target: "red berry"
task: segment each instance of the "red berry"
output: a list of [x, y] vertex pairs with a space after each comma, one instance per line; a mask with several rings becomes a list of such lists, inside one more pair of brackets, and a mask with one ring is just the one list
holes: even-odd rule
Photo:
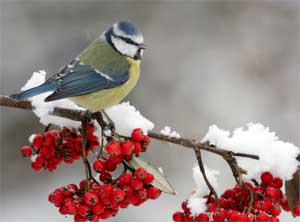
[[85, 193], [84, 196], [84, 201], [87, 205], [92, 206], [96, 205], [99, 201], [98, 196], [93, 192], [89, 191]]
[[214, 222], [221, 222], [225, 221], [226, 215], [226, 211], [223, 209], [220, 209], [216, 210], [213, 214], [213, 216]]
[[279, 194], [277, 190], [273, 187], [267, 187], [265, 190], [265, 196], [269, 198], [274, 200], [278, 198], [279, 196]]
[[60, 192], [54, 192], [52, 193], [48, 196], [48, 200], [49, 202], [54, 204], [56, 207], [60, 207], [63, 201], [63, 197], [64, 198], [62, 193]]
[[138, 195], [139, 200], [144, 201], [147, 199], [147, 190], [144, 188], [140, 189], [137, 193], [137, 197]]
[[179, 212], [175, 212], [173, 215], [173, 221], [176, 222], [183, 222], [184, 221], [184, 217], [183, 213]]
[[110, 173], [106, 172], [102, 172], [99, 177], [99, 180], [105, 183], [110, 182], [112, 178], [112, 175]]
[[120, 156], [110, 156], [108, 160], [110, 162], [116, 165], [122, 162], [123, 158], [122, 155], [118, 155]]
[[101, 191], [101, 196], [102, 198], [106, 198], [110, 197], [112, 192], [113, 188], [112, 184], [106, 184], [102, 186]]
[[159, 189], [153, 186], [154, 187], [150, 187], [147, 191], [147, 195], [149, 199], [153, 199], [153, 200], [158, 198], [160, 196], [161, 192]]
[[143, 186], [143, 185], [142, 181], [139, 180], [134, 178], [134, 179], [131, 180], [131, 188], [136, 191], [141, 189]]
[[123, 201], [125, 197], [126, 193], [121, 189], [114, 189], [112, 192], [111, 197], [114, 201], [119, 202]]
[[38, 134], [36, 135], [35, 136], [32, 143], [34, 147], [38, 149], [42, 147], [43, 143], [43, 139], [42, 135]]
[[31, 165], [33, 170], [38, 171], [42, 170], [43, 168], [43, 167], [40, 163], [34, 162], [33, 161]]
[[282, 209], [288, 212], [291, 211], [290, 207], [289, 207], [287, 199], [284, 197], [281, 202]]
[[77, 212], [77, 208], [72, 198], [67, 198], [63, 200], [63, 206], [65, 209], [63, 210], [66, 210], [68, 214], [75, 215]]
[[145, 179], [143, 180], [144, 184], [151, 184], [155, 178], [154, 178], [153, 174], [147, 173]]
[[135, 153], [138, 154], [142, 151], [142, 147], [140, 143], [138, 142], [134, 142], [134, 145]]
[[270, 218], [266, 213], [262, 212], [261, 212], [256, 216], [256, 220], [259, 222], [268, 222]]
[[32, 150], [30, 146], [23, 146], [21, 149], [21, 153], [23, 156], [24, 157], [30, 157], [32, 154]]
[[197, 220], [195, 221], [208, 222], [209, 222], [209, 216], [205, 213], [200, 213], [195, 219]]
[[143, 133], [142, 129], [138, 128], [137, 128], [133, 130], [131, 136], [132, 139], [136, 142], [141, 142], [143, 139]]
[[140, 167], [137, 169], [136, 170], [134, 173], [134, 176], [138, 179], [143, 181], [146, 177], [147, 173], [147, 172], [144, 168]]
[[267, 171], [268, 172], [263, 172], [261, 175], [261, 180], [262, 184], [267, 185], [271, 183], [273, 179], [273, 175], [269, 172]]
[[94, 161], [93, 165], [93, 169], [97, 172], [100, 172], [98, 173], [105, 171], [106, 169], [106, 162], [96, 159], [98, 160]]
[[87, 185], [87, 180], [82, 180], [81, 182], [80, 180], [79, 187], [81, 189], [85, 189]]
[[82, 215], [77, 214], [76, 216], [75, 214], [74, 221], [77, 222], [86, 222], [87, 221], [86, 218], [81, 216]]
[[118, 184], [123, 185], [129, 185], [131, 182], [132, 178], [132, 174], [128, 173], [124, 173], [119, 177], [118, 182]]
[[128, 195], [126, 197], [127, 199], [131, 204], [136, 206], [138, 204], [139, 200], [139, 198], [133, 194]]
[[47, 132], [46, 131], [43, 135], [43, 145], [47, 147], [48, 147], [54, 144], [54, 139], [51, 133]]
[[117, 166], [113, 161], [112, 162], [110, 158], [106, 163], [107, 163], [106, 170], [110, 172], [113, 172], [117, 167]]
[[111, 156], [118, 156], [122, 154], [122, 152], [120, 144], [118, 142], [112, 141], [113, 142], [109, 142], [106, 146], [106, 149], [107, 153]]
[[300, 216], [300, 204], [298, 204], [293, 208], [292, 212], [293, 216]]
[[104, 209], [105, 209], [103, 204], [100, 202], [97, 203], [97, 204], [92, 207], [92, 211], [93, 213], [98, 215], [99, 214], [103, 213]]
[[280, 215], [281, 211], [280, 207], [278, 206], [272, 205], [272, 206], [269, 210], [270, 214], [274, 217], [276, 217]]
[[83, 204], [79, 205], [78, 210], [78, 214], [82, 216], [83, 217], [85, 217], [90, 214], [91, 210], [89, 207], [90, 206], [85, 205], [81, 205]]
[[134, 152], [134, 145], [131, 141], [128, 140], [124, 141], [121, 145], [122, 152], [124, 155], [128, 155], [129, 156], [133, 154]]
[[273, 179], [272, 183], [271, 183], [273, 187], [280, 189], [283, 185], [283, 182], [281, 178], [277, 177], [273, 178]]

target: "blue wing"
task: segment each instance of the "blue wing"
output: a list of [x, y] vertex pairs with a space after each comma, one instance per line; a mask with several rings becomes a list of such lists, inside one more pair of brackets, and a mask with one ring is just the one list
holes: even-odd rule
[[129, 79], [129, 75], [128, 70], [123, 73], [120, 73], [112, 75], [107, 75], [98, 70], [94, 69], [89, 66], [81, 64], [77, 64], [74, 68], [64, 75], [53, 81], [58, 81], [58, 88], [54, 92], [54, 93], [47, 97], [44, 101], [51, 101], [70, 97], [74, 97], [94, 92], [105, 89], [113, 88], [120, 85], [124, 83]]

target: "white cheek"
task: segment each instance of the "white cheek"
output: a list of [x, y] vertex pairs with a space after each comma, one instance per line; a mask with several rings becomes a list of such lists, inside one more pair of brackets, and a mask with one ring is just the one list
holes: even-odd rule
[[114, 37], [113, 35], [112, 38], [112, 42], [118, 51], [123, 54], [131, 57], [134, 57], [138, 49], [138, 47], [134, 45], [129, 44], [122, 40]]

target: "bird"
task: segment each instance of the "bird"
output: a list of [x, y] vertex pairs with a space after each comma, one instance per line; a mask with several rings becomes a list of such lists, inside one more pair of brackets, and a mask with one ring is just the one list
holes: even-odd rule
[[124, 20], [114, 24], [101, 34], [93, 41], [76, 57], [70, 62], [64, 66], [55, 74], [45, 81], [42, 85], [11, 95], [9, 96], [16, 100], [23, 100], [46, 92], [53, 91], [50, 95], [45, 98], [45, 102], [49, 102], [62, 99], [68, 98], [76, 104], [86, 109], [91, 112], [101, 111], [120, 103], [129, 93], [135, 87], [140, 75], [140, 65], [145, 47], [143, 35], [138, 27], [131, 20]]

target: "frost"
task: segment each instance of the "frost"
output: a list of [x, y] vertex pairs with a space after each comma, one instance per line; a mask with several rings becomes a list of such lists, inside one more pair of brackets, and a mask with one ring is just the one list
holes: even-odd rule
[[[32, 103], [33, 109], [34, 114], [38, 117], [43, 125], [48, 125], [49, 123], [57, 125], [61, 127], [65, 126], [77, 128], [82, 124], [78, 121], [76, 121], [65, 118], [52, 115], [51, 114], [55, 107], [68, 108], [66, 109], [86, 110], [76, 105], [75, 103], [68, 99], [64, 99], [48, 102], [44, 102], [45, 98], [53, 92], [48, 92], [27, 99]], [[130, 102], [124, 102], [114, 106], [106, 110], [108, 114], [115, 124], [117, 132], [121, 134], [126, 136], [130, 136], [133, 129], [138, 128], [142, 128], [145, 133], [154, 128], [154, 124], [150, 121], [141, 115], [139, 111], [133, 106], [128, 103]], [[44, 83], [46, 78], [46, 71], [40, 71], [38, 72], [34, 72], [32, 76], [21, 90], [26, 90], [40, 85]], [[101, 131], [100, 126], [96, 124], [97, 130], [97, 136], [101, 135]]]
[[168, 126], [166, 126], [159, 132], [162, 134], [166, 136], [177, 138], [180, 138], [180, 134], [177, 132], [173, 130]]
[[232, 151], [258, 155], [261, 159], [255, 160], [241, 157], [237, 157], [237, 160], [240, 166], [248, 171], [246, 178], [250, 179], [254, 178], [258, 179], [260, 175], [263, 171], [270, 171], [273, 175], [278, 176], [286, 180], [291, 179], [293, 174], [297, 169], [299, 162], [295, 159], [300, 153], [300, 149], [291, 143], [279, 140], [275, 133], [270, 131], [269, 127], [266, 127], [259, 123], [248, 123], [246, 129], [242, 128], [235, 129], [231, 135], [229, 131], [225, 131], [219, 128], [215, 125], [210, 126], [208, 132], [201, 142], [207, 142], [220, 148]]

